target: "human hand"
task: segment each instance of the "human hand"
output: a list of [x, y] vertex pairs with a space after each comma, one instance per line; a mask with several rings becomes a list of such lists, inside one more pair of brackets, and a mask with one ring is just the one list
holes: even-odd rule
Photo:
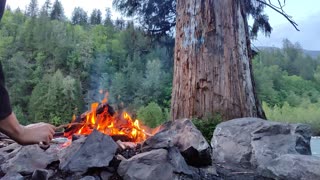
[[22, 127], [22, 134], [21, 132], [20, 137], [17, 138], [18, 142], [19, 143], [23, 145], [36, 144], [40, 144], [42, 143], [46, 145], [47, 144], [51, 141], [55, 132], [55, 126], [45, 123], [35, 123], [37, 124], [32, 124], [25, 126]]
[[23, 145], [36, 144], [49, 144], [49, 143], [53, 137], [56, 127], [50, 124], [44, 123], [38, 123], [25, 126], [20, 125], [14, 113], [11, 113], [9, 116], [2, 120], [0, 120], [0, 132], [4, 133], [5, 134], [14, 140], [18, 143]]

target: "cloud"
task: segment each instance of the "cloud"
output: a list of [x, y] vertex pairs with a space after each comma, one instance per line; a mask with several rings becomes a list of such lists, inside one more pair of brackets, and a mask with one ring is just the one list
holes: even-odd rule
[[288, 39], [293, 43], [298, 42], [302, 45], [302, 48], [310, 50], [320, 50], [320, 44], [318, 40], [317, 40], [320, 33], [320, 18], [319, 20], [320, 13], [318, 13], [303, 19], [305, 20], [301, 20], [298, 23], [300, 31], [296, 31], [292, 25], [288, 22], [274, 27], [270, 37], [266, 37], [262, 34], [260, 33], [258, 38], [256, 41], [252, 41], [255, 46], [269, 46], [282, 47], [282, 43], [283, 39], [287, 38]]

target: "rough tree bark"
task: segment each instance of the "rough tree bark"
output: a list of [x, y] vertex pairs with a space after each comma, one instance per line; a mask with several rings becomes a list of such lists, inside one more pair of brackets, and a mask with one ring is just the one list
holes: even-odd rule
[[242, 117], [255, 117], [266, 118], [255, 93], [255, 87], [252, 74], [250, 52], [251, 52], [247, 21], [243, 6], [244, 1], [240, 0], [177, 0], [177, 7], [176, 41], [175, 46], [174, 73], [171, 110], [171, 116], [173, 120], [181, 118], [201, 118], [218, 113], [222, 115], [224, 120]]

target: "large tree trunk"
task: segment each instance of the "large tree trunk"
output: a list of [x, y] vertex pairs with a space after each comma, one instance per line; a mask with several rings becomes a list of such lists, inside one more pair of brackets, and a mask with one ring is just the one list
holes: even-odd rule
[[265, 118], [265, 116], [255, 94], [255, 90], [252, 73], [250, 53], [250, 42], [248, 34], [248, 25], [243, 6], [244, 1], [240, 0], [177, 0], [177, 15], [176, 34], [173, 87], [171, 110], [172, 119], [185, 118], [202, 118], [219, 113], [223, 116], [224, 120], [242, 117], [258, 117]]

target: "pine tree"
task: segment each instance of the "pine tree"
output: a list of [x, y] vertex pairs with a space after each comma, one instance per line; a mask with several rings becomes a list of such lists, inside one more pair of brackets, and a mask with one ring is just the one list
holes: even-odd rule
[[102, 15], [100, 10], [98, 9], [94, 9], [92, 13], [91, 12], [90, 20], [90, 24], [93, 25], [97, 25], [102, 23]]
[[40, 14], [40, 16], [45, 17], [50, 17], [50, 13], [52, 6], [51, 8], [51, 4], [50, 0], [46, 0], [44, 4], [41, 9]]
[[112, 26], [113, 25], [112, 18], [112, 13], [110, 8], [106, 8], [106, 14], [104, 22], [105, 27], [106, 26]]
[[63, 6], [62, 5], [60, 1], [59, 0], [55, 0], [55, 1], [52, 8], [51, 15], [50, 13], [51, 20], [63, 20], [65, 19]]
[[88, 24], [88, 18], [87, 13], [84, 11], [85, 10], [79, 7], [76, 7], [73, 12], [72, 14], [72, 18], [71, 20], [72, 24], [77, 25], [81, 25], [83, 26]]
[[33, 18], [37, 17], [39, 9], [38, 8], [38, 4], [37, 0], [31, 0], [26, 11], [27, 16], [29, 16]]

